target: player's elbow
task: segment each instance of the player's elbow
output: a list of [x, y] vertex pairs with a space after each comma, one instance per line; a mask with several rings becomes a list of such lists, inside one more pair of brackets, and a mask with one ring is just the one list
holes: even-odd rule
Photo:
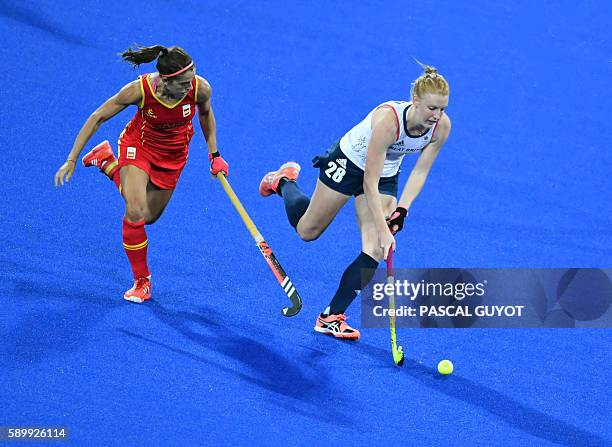
[[91, 115], [89, 119], [91, 122], [96, 128], [109, 119], [109, 118], [99, 111], [96, 111]]

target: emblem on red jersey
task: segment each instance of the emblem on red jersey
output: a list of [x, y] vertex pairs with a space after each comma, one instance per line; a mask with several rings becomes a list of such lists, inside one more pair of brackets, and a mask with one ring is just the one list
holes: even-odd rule
[[132, 160], [136, 159], [136, 147], [127, 147], [126, 156], [127, 159], [132, 159]]
[[157, 118], [157, 117], [154, 112], [152, 108], [148, 108], [145, 113], [146, 113], [147, 116], [151, 118]]
[[183, 111], [183, 117], [187, 117], [190, 116], [191, 112], [191, 109], [190, 104], [185, 104], [182, 109]]

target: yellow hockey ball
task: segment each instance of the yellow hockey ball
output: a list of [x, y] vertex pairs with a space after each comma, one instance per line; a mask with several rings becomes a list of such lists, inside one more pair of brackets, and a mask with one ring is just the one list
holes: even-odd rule
[[454, 367], [453, 363], [449, 360], [443, 360], [438, 363], [438, 372], [442, 375], [450, 375], [453, 371]]

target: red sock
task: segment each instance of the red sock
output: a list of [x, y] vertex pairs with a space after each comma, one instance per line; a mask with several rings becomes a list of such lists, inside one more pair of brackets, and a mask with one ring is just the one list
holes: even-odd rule
[[123, 245], [132, 268], [134, 277], [146, 277], [150, 275], [149, 269], [147, 263], [147, 251], [148, 241], [144, 225], [145, 225], [145, 221], [135, 222], [129, 222], [124, 217], [123, 224]]
[[109, 176], [116, 185], [120, 192], [121, 192], [120, 174], [120, 170], [118, 166], [114, 169], [114, 170], [110, 176], [109, 174]]
[[120, 175], [119, 173], [120, 169], [117, 160], [113, 157], [112, 161], [104, 161], [101, 167], [101, 171], [114, 182], [119, 190], [121, 190], [120, 185]]

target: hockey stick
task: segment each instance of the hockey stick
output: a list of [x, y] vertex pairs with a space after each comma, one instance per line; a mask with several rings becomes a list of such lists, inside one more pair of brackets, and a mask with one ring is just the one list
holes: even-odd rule
[[226, 193], [241, 217], [244, 223], [254, 239], [259, 249], [278, 281], [291, 301], [291, 307], [286, 307], [282, 309], [282, 314], [288, 317], [296, 315], [300, 312], [302, 305], [301, 299], [296, 289], [278, 261], [270, 248], [242, 205], [235, 193], [229, 184], [223, 173], [218, 173], [217, 177], [220, 181]]
[[[396, 334], [396, 321], [395, 312], [394, 291], [389, 296], [390, 323], [390, 327], [392, 351], [394, 361], [397, 366], [402, 366], [404, 361], [404, 355], [402, 347], [397, 345]], [[393, 252], [390, 248], [386, 261], [387, 265], [387, 283], [393, 285], [394, 281], [393, 260]]]

